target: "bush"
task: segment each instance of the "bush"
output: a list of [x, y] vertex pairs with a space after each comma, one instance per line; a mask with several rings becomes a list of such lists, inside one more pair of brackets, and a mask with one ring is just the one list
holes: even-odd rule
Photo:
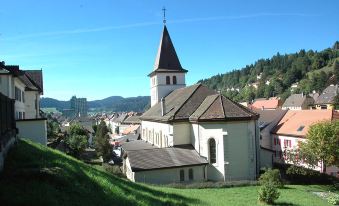
[[262, 201], [266, 203], [270, 204], [274, 203], [275, 200], [279, 198], [280, 194], [278, 190], [276, 185], [272, 183], [267, 183], [263, 185], [262, 185], [259, 190], [259, 201]]
[[328, 175], [325, 173], [321, 173], [317, 171], [310, 169], [305, 168], [300, 166], [291, 165], [286, 167], [288, 168], [283, 168], [283, 170], [286, 170], [286, 177], [289, 182], [293, 184], [334, 184], [338, 182], [335, 177]]
[[333, 193], [329, 193], [327, 199], [328, 203], [329, 203], [333, 205], [339, 205], [339, 194]]
[[259, 179], [259, 183], [260, 185], [271, 184], [279, 188], [283, 188], [283, 186], [284, 186], [280, 176], [280, 171], [277, 169], [268, 169], [265, 173], [261, 175]]
[[265, 173], [261, 175], [259, 179], [259, 183], [261, 186], [259, 190], [259, 195], [258, 199], [269, 204], [272, 204], [275, 200], [279, 198], [280, 194], [278, 190], [278, 188], [282, 188], [283, 184], [280, 177], [280, 171], [276, 169], [272, 170], [273, 169], [268, 169]]

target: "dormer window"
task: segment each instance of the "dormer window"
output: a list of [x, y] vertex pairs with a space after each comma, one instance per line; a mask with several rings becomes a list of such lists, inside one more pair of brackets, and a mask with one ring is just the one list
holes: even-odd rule
[[176, 85], [177, 84], [177, 80], [176, 76], [173, 76], [173, 84]]
[[170, 76], [166, 76], [166, 84], [169, 85], [170, 83]]
[[296, 130], [299, 132], [301, 132], [304, 128], [306, 126], [302, 125]]

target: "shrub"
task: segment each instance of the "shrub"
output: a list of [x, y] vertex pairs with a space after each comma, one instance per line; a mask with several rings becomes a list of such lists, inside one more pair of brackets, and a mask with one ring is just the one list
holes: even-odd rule
[[278, 190], [276, 185], [272, 183], [266, 183], [260, 187], [259, 192], [259, 198], [258, 196], [259, 201], [262, 201], [266, 203], [270, 204], [274, 203], [275, 200], [279, 198], [280, 194]]
[[280, 176], [280, 171], [277, 169], [268, 169], [265, 173], [261, 175], [259, 179], [259, 183], [260, 185], [271, 184], [279, 188], [282, 188], [284, 186]]
[[327, 199], [328, 203], [335, 205], [339, 205], [339, 194], [333, 193], [330, 192], [328, 195]]
[[292, 165], [287, 167], [286, 172], [286, 177], [290, 183], [295, 184], [334, 184], [338, 182], [335, 177], [328, 175], [325, 173], [321, 173], [317, 171], [299, 166]]

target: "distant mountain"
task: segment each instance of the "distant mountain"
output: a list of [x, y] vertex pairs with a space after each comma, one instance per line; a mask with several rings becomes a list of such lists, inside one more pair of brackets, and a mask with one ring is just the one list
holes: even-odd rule
[[[125, 98], [120, 96], [112, 96], [101, 100], [87, 101], [88, 107], [89, 109], [99, 111], [111, 111], [118, 112], [129, 111], [142, 112], [147, 108], [150, 103], [150, 97], [148, 96], [142, 96]], [[42, 98], [40, 104], [41, 104], [41, 108], [57, 108], [60, 112], [64, 109], [69, 109], [70, 107], [70, 101], [60, 101], [56, 99], [50, 98]]]

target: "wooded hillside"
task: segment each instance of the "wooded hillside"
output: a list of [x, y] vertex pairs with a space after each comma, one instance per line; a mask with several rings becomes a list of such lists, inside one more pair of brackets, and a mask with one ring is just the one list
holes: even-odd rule
[[332, 48], [328, 48], [318, 52], [312, 50], [306, 51], [302, 49], [298, 52], [291, 54], [286, 54], [282, 55], [278, 53], [269, 59], [260, 59], [253, 64], [247, 66], [239, 70], [235, 70], [223, 74], [219, 74], [207, 79], [200, 80], [200, 82], [212, 89], [219, 90], [225, 95], [236, 101], [251, 101], [256, 98], [266, 98], [274, 96], [279, 96], [284, 100], [292, 93], [299, 93], [303, 92], [306, 94], [315, 91], [320, 92], [328, 85], [332, 83], [337, 83], [339, 79], [339, 41], [336, 41]]

